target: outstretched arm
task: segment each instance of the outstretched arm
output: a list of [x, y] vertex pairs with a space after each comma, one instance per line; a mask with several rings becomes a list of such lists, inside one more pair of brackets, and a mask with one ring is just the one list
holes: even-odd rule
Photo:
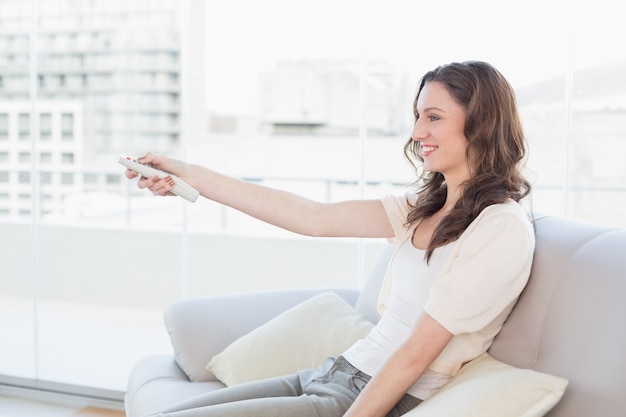
[[377, 374], [372, 377], [344, 417], [383, 417], [397, 404], [407, 391], [419, 378], [439, 355], [452, 338], [452, 334], [427, 313], [423, 313], [408, 339], [389, 359]]
[[[195, 188], [206, 198], [236, 209], [265, 222], [296, 233], [311, 236], [346, 237], [393, 237], [393, 230], [380, 200], [358, 200], [333, 203], [320, 203], [295, 194], [247, 182], [224, 175], [202, 166], [148, 153], [138, 161], [175, 174]], [[147, 188], [159, 195], [169, 195], [174, 183], [171, 177], [162, 178], [140, 178], [138, 184], [139, 188]], [[133, 179], [138, 174], [127, 170], [126, 176]]]

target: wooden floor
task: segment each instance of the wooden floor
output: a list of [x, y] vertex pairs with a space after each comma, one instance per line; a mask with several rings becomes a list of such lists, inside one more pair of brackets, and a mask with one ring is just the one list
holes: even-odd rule
[[118, 409], [108, 409], [90, 406], [81, 409], [68, 405], [64, 405], [42, 402], [26, 399], [0, 395], [0, 416], [3, 417], [125, 417], [125, 412]]
[[122, 411], [112, 410], [93, 407], [88, 407], [83, 409], [82, 409], [71, 416], [74, 417], [125, 417], [125, 413]]

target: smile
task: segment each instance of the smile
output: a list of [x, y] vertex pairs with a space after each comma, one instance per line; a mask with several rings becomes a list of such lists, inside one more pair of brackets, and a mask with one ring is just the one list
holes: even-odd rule
[[424, 145], [422, 145], [422, 155], [425, 157], [431, 154], [438, 149], [438, 146]]

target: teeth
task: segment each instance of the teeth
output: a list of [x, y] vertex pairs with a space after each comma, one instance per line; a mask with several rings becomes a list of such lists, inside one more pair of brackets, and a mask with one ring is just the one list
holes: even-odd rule
[[423, 152], [429, 153], [427, 152], [432, 152], [438, 148], [435, 146], [422, 145], [422, 148]]

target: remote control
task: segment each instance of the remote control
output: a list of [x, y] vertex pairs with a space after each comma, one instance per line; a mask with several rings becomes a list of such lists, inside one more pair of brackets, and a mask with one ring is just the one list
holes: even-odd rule
[[199, 192], [181, 179], [174, 175], [165, 171], [158, 169], [146, 164], [141, 163], [129, 157], [124, 157], [120, 156], [118, 162], [131, 170], [136, 172], [142, 176], [148, 178], [156, 176], [163, 178], [169, 176], [173, 178], [176, 184], [171, 190], [171, 192], [191, 202], [195, 202], [199, 196]]

